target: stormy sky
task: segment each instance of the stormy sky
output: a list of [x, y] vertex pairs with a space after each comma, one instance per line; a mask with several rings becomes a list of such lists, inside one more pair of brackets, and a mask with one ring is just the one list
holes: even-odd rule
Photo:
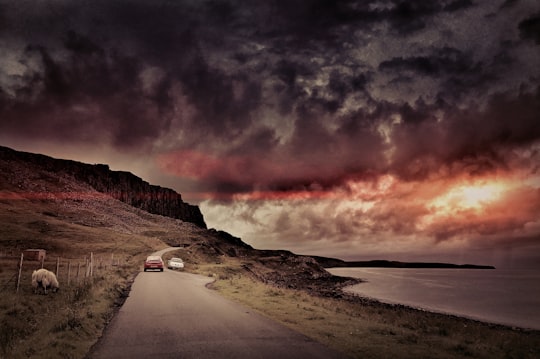
[[315, 0], [267, 1], [142, 1], [0, 0], [0, 145], [57, 157], [110, 165], [112, 169], [131, 171], [149, 182], [178, 190], [189, 203], [199, 204], [209, 226], [230, 232], [257, 248], [277, 248], [349, 259], [431, 260], [511, 266], [540, 264], [540, 3], [534, 0], [344, 1]]

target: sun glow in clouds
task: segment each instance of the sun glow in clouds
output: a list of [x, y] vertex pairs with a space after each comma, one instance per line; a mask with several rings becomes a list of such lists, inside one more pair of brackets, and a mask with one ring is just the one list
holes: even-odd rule
[[508, 180], [484, 180], [471, 183], [459, 183], [450, 187], [448, 190], [427, 203], [425, 207], [430, 213], [418, 219], [417, 228], [423, 231], [432, 225], [450, 220], [456, 223], [460, 222], [464, 223], [468, 222], [471, 216], [477, 217], [487, 213], [497, 202], [501, 201], [510, 190], [519, 185]]
[[473, 209], [480, 210], [485, 206], [499, 199], [506, 189], [507, 185], [500, 183], [490, 183], [492, 184], [462, 185], [451, 188], [447, 193], [437, 198], [431, 203], [430, 207], [438, 208], [442, 209], [446, 208], [461, 209]]

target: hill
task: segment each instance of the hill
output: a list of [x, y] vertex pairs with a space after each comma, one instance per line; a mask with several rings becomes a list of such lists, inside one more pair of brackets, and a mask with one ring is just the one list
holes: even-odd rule
[[242, 265], [245, 271], [259, 280], [276, 286], [311, 290], [324, 295], [340, 295], [338, 288], [355, 280], [333, 276], [323, 268], [336, 267], [464, 268], [487, 268], [482, 266], [435, 263], [410, 263], [381, 260], [377, 261], [349, 262], [333, 258], [297, 255], [285, 250], [257, 250], [235, 237], [225, 232], [207, 228], [199, 208], [182, 201], [181, 195], [172, 190], [153, 185], [128, 172], [112, 171], [105, 164], [92, 165], [74, 161], [57, 159], [43, 155], [17, 151], [0, 146], [0, 251], [19, 252], [28, 248], [45, 248], [51, 255], [82, 254], [92, 251], [124, 251], [128, 248], [139, 248], [138, 252], [142, 253], [149, 249], [147, 243], [180, 247], [187, 258], [194, 258], [193, 262], [219, 262], [225, 258], [236, 258], [243, 261]]
[[[56, 357], [60, 351], [69, 357], [82, 357], [99, 336], [114, 311], [126, 297], [133, 278], [139, 273], [144, 258], [151, 252], [170, 246], [179, 247], [175, 254], [185, 259], [187, 270], [203, 274], [222, 277], [230, 275], [231, 269], [258, 281], [281, 287], [303, 289], [325, 295], [339, 295], [339, 287], [355, 280], [332, 276], [311, 257], [299, 256], [287, 251], [263, 251], [254, 249], [240, 239], [225, 232], [207, 228], [199, 208], [183, 202], [180, 195], [169, 189], [151, 185], [130, 173], [110, 171], [106, 165], [92, 165], [13, 150], [0, 146], [0, 286], [6, 292], [0, 299], [0, 357], [23, 358]], [[19, 259], [23, 250], [31, 248], [45, 249], [47, 253], [44, 267], [55, 271], [59, 269], [61, 288], [59, 294], [45, 297], [33, 295], [30, 283], [32, 270], [39, 268], [42, 263], [25, 260], [19, 276]], [[89, 278], [81, 268], [88, 268], [89, 258], [96, 258], [96, 274]], [[15, 291], [16, 277], [20, 277], [20, 289]]]
[[0, 156], [3, 175], [0, 179], [1, 189], [19, 192], [23, 191], [34, 196], [64, 196], [76, 199], [90, 191], [97, 192], [151, 213], [178, 219], [193, 223], [202, 228], [207, 228], [203, 217], [198, 207], [183, 202], [181, 195], [172, 190], [149, 184], [131, 173], [122, 171], [111, 171], [107, 165], [103, 164], [92, 165], [69, 160], [56, 159], [43, 155], [17, 151], [0, 146]]
[[[321, 284], [326, 288], [328, 283], [340, 283], [345, 281], [328, 273], [319, 263], [309, 256], [300, 256], [287, 251], [256, 250], [241, 240], [225, 232], [207, 228], [199, 208], [182, 201], [181, 195], [169, 189], [151, 185], [128, 172], [110, 171], [107, 165], [93, 165], [67, 160], [56, 159], [43, 155], [17, 151], [0, 146], [0, 220], [2, 224], [0, 246], [3, 250], [20, 251], [27, 248], [45, 248], [52, 255], [89, 251], [119, 250], [149, 241], [182, 248], [188, 257], [201, 256], [201, 261], [219, 262], [224, 257], [242, 259], [244, 269], [259, 280], [279, 286], [298, 288], [312, 288]], [[134, 236], [126, 242], [115, 239], [115, 233], [124, 236]]]

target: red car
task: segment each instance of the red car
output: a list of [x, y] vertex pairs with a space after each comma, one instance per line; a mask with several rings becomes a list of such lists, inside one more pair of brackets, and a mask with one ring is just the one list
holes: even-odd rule
[[164, 263], [161, 257], [159, 256], [148, 256], [144, 263], [144, 271], [151, 270], [158, 270], [162, 272], [164, 269]]

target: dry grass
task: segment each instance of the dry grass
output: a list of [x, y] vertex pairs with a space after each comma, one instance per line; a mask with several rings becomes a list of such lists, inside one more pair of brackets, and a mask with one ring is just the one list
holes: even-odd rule
[[[140, 270], [145, 256], [151, 252], [168, 246], [157, 236], [145, 232], [182, 235], [178, 229], [175, 233], [176, 222], [159, 216], [153, 216], [116, 201], [103, 200], [83, 201], [35, 200], [21, 199], [13, 201], [0, 201], [0, 290], [0, 358], [82, 358], [99, 337], [133, 278]], [[15, 291], [20, 253], [27, 248], [43, 248], [47, 250], [47, 260], [44, 264], [45, 268], [56, 271], [56, 258], [61, 258], [59, 272], [60, 292], [46, 295], [34, 294], [31, 285], [31, 272], [41, 266], [39, 262], [24, 261], [19, 292]], [[91, 251], [94, 256], [94, 277], [84, 279], [85, 259], [90, 256]], [[68, 264], [71, 260], [70, 281], [68, 286]], [[81, 267], [78, 281], [76, 276], [79, 263]]]
[[526, 332], [498, 326], [493, 326], [465, 319], [414, 310], [398, 306], [385, 305], [375, 302], [353, 302], [341, 299], [314, 297], [300, 291], [272, 287], [255, 281], [243, 274], [238, 260], [226, 264], [201, 266], [197, 272], [217, 277], [213, 287], [225, 296], [244, 304], [308, 336], [355, 358], [459, 358], [463, 357], [478, 358], [540, 358], [540, 332], [535, 331]]
[[[30, 285], [31, 272], [35, 267], [28, 262], [23, 265], [22, 281], [18, 294], [15, 290], [15, 282], [6, 279], [17, 266], [17, 260], [8, 260], [4, 259], [0, 263], [4, 269], [0, 275], [1, 281], [5, 283], [0, 301], [0, 312], [3, 316], [0, 320], [0, 357], [11, 358], [42, 358], [47, 357], [82, 358], [101, 333], [106, 323], [112, 316], [114, 305], [122, 291], [128, 287], [133, 271], [133, 265], [129, 263], [96, 269], [92, 278], [85, 278], [81, 276], [78, 282], [74, 279], [68, 286], [65, 280], [60, 280], [61, 288], [57, 293], [35, 294]], [[51, 264], [45, 266], [51, 268]]]
[[[0, 358], [82, 358], [99, 337], [133, 276], [141, 270], [142, 261], [147, 254], [171, 244], [178, 244], [181, 248], [165, 255], [164, 260], [176, 255], [186, 260], [186, 270], [217, 278], [214, 287], [227, 297], [232, 298], [321, 342], [358, 358], [455, 358], [460, 357], [483, 358], [540, 358], [540, 332], [522, 332], [500, 327], [493, 327], [467, 320], [383, 305], [371, 302], [353, 303], [344, 300], [314, 297], [303, 292], [276, 288], [253, 281], [245, 272], [240, 259], [218, 256], [201, 239], [203, 232], [174, 220], [148, 214], [115, 201], [101, 200], [70, 201], [21, 199], [13, 201], [0, 201], [0, 253], [13, 255], [0, 261]], [[81, 259], [93, 252], [96, 257], [96, 265], [110, 257], [122, 260], [115, 266], [104, 266], [96, 269], [94, 278], [87, 281], [71, 279], [71, 285], [67, 285], [65, 260], [60, 269], [60, 292], [43, 295], [33, 294], [30, 284], [30, 275], [39, 263], [25, 262], [19, 294], [15, 292], [15, 279], [21, 251], [27, 248], [43, 248], [47, 250], [49, 260], [44, 267], [54, 270], [56, 257]], [[71, 274], [75, 275], [75, 263]]]

